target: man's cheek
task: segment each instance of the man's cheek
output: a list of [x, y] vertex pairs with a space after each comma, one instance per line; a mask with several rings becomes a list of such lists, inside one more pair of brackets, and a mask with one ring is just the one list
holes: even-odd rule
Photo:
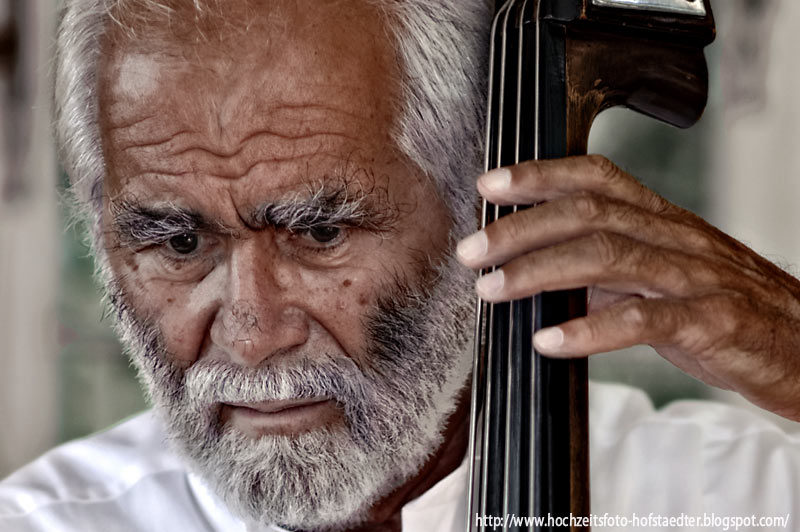
[[124, 292], [127, 304], [131, 306], [136, 317], [156, 325], [163, 339], [165, 348], [175, 363], [182, 367], [188, 367], [201, 355], [206, 334], [217, 312], [223, 287], [219, 286], [222, 275], [211, 275], [199, 283], [189, 283], [150, 278], [140, 270], [129, 269], [128, 275], [122, 276], [120, 285]]
[[363, 325], [365, 315], [371, 314], [377, 299], [377, 276], [373, 270], [364, 268], [350, 268], [335, 272], [319, 272], [307, 271], [301, 272], [300, 280], [304, 288], [305, 297], [302, 303], [305, 312], [314, 320], [320, 323], [329, 335], [333, 336], [345, 352], [352, 356], [358, 353], [363, 353], [367, 344], [366, 332]]

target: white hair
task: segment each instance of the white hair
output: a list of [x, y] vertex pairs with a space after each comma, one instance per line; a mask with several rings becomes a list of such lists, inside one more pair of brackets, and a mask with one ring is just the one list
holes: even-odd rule
[[[464, 236], [475, 227], [475, 203], [474, 180], [480, 170], [483, 133], [483, 113], [490, 13], [489, 0], [365, 0], [377, 6], [386, 17], [388, 30], [394, 40], [401, 64], [399, 113], [392, 134], [397, 145], [435, 184], [454, 221], [454, 237]], [[206, 5], [219, 4], [216, 0], [65, 0], [57, 41], [54, 96], [55, 130], [61, 161], [70, 179], [76, 213], [87, 222], [91, 230], [93, 247], [101, 270], [105, 270], [101, 226], [103, 183], [105, 171], [98, 121], [98, 70], [103, 36], [112, 23], [125, 27], [126, 19], [112, 17], [112, 13], [130, 13], [129, 19], [146, 23], [148, 17], [170, 14], [172, 4], [185, 4], [201, 13]]]

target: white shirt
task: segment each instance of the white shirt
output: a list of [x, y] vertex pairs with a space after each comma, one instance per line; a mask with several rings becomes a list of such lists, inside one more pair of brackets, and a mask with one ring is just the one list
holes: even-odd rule
[[[800, 440], [751, 413], [725, 405], [695, 401], [680, 401], [656, 412], [643, 392], [625, 386], [594, 383], [590, 384], [590, 440], [592, 511], [596, 515], [630, 519], [626, 526], [596, 526], [595, 530], [693, 530], [701, 527], [632, 526], [634, 513], [641, 519], [678, 518], [682, 515], [696, 518], [773, 517], [789, 518], [788, 527], [775, 526], [759, 530], [800, 530]], [[182, 531], [247, 532], [247, 528], [169, 451], [160, 424], [149, 411], [100, 434], [60, 446], [0, 482], [0, 532], [135, 532]], [[423, 495], [407, 504], [402, 511], [403, 532], [463, 532], [465, 524], [467, 471], [466, 462]], [[278, 527], [267, 527], [268, 532], [280, 532]], [[756, 527], [741, 526], [739, 530], [752, 530]]]

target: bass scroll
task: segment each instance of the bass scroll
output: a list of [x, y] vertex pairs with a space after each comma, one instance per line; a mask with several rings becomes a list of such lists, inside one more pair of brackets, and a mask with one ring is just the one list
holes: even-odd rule
[[[620, 104], [679, 127], [688, 127], [700, 117], [706, 103], [708, 74], [702, 49], [714, 39], [714, 26], [709, 0], [499, 0], [492, 28], [486, 147], [486, 170], [530, 160], [585, 154], [589, 130], [596, 115], [605, 108]], [[533, 332], [586, 314], [586, 289], [543, 293], [533, 298], [498, 304], [478, 301], [472, 393], [470, 448], [470, 494], [468, 504], [468, 530], [476, 532], [494, 528], [484, 517], [545, 517], [543, 525], [506, 522], [500, 529], [524, 532], [588, 528], [578, 520], [564, 522], [564, 517], [589, 517], [588, 397], [586, 360], [553, 360], [535, 353], [532, 344]], [[483, 226], [505, 215], [531, 206], [502, 207], [483, 202]]]

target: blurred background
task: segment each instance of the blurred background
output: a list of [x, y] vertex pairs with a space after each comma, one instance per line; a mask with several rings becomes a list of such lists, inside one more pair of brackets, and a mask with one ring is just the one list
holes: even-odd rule
[[[83, 242], [82, 228], [71, 227], [60, 199], [66, 182], [58, 168], [50, 134], [49, 96], [53, 38], [57, 0], [0, 0], [0, 478], [57, 443], [96, 431], [147, 407], [105, 315], [100, 292], [92, 280], [93, 263]], [[707, 51], [711, 75], [710, 103], [701, 123], [687, 131], [676, 130], [624, 110], [606, 111], [594, 126], [589, 151], [605, 154], [673, 202], [693, 210], [790, 271], [800, 262], [800, 148], [800, 65], [793, 55], [800, 41], [795, 25], [800, 19], [800, 2], [789, 0], [715, 0], [718, 39]], [[593, 358], [590, 371], [594, 379], [629, 383], [645, 389], [657, 405], [684, 398], [718, 399], [747, 404], [735, 395], [712, 389], [681, 373], [644, 346]], [[800, 426], [764, 412], [788, 431], [797, 431]]]

